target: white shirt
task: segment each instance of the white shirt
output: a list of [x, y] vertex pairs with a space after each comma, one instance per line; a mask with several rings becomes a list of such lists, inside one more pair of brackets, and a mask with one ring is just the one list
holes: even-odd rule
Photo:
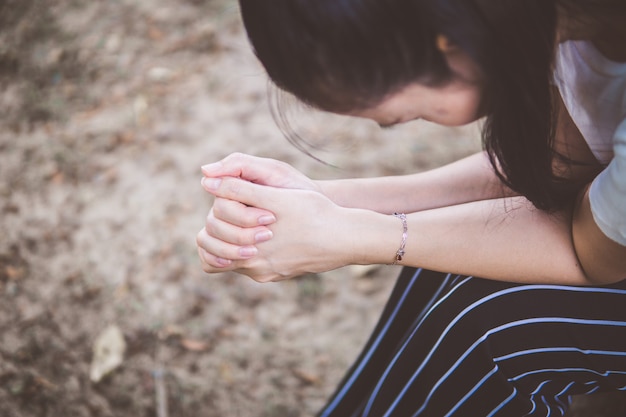
[[603, 56], [591, 43], [583, 41], [568, 41], [559, 46], [556, 63], [555, 80], [569, 114], [588, 144], [595, 157], [603, 164], [609, 164], [593, 181], [589, 192], [592, 212], [595, 222], [605, 235], [626, 247], [626, 63], [616, 63]]

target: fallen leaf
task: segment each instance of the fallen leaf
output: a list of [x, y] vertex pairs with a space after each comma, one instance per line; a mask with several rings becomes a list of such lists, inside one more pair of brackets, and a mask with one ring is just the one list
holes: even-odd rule
[[219, 367], [219, 373], [221, 378], [225, 383], [229, 384], [233, 382], [234, 381], [233, 372], [231, 366], [227, 363], [221, 363]]
[[25, 268], [23, 267], [18, 267], [10, 265], [5, 266], [5, 273], [7, 277], [11, 280], [16, 281], [21, 280], [26, 274]]
[[315, 385], [319, 384], [321, 381], [319, 376], [302, 370], [300, 369], [295, 369], [295, 368], [291, 370], [295, 377], [296, 377], [300, 380], [306, 384]]
[[91, 363], [90, 376], [91, 381], [95, 383], [99, 382], [102, 378], [114, 370], [122, 364], [124, 355], [126, 348], [124, 337], [120, 329], [116, 325], [111, 325], [101, 332], [94, 343], [93, 351], [94, 355]]
[[189, 351], [198, 352], [204, 352], [210, 348], [210, 344], [207, 342], [192, 339], [184, 338], [180, 342], [182, 347]]
[[56, 391], [58, 387], [54, 384], [48, 380], [40, 376], [36, 376], [34, 380], [36, 384], [41, 386], [46, 389]]
[[184, 329], [182, 327], [175, 325], [167, 325], [158, 331], [157, 336], [162, 340], [166, 340], [172, 338], [179, 338], [183, 337], [184, 333]]

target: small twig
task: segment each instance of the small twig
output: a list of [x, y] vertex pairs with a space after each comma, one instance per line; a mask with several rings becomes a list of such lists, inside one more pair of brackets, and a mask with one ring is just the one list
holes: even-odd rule
[[156, 407], [156, 417], [168, 417], [168, 411], [167, 394], [164, 376], [165, 373], [163, 369], [159, 367], [153, 371], [153, 375], [155, 383]]

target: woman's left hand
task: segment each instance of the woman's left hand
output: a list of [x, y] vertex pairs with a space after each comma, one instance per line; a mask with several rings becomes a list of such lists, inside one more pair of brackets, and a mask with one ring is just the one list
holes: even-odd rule
[[269, 211], [274, 214], [276, 222], [268, 226], [274, 236], [269, 240], [256, 245], [258, 252], [252, 258], [234, 260], [227, 266], [217, 268], [211, 264], [215, 257], [229, 258], [227, 253], [229, 236], [220, 236], [220, 231], [213, 228], [211, 234], [204, 228], [198, 235], [197, 241], [204, 271], [209, 273], [230, 270], [247, 275], [259, 282], [279, 281], [306, 273], [322, 272], [349, 264], [354, 261], [354, 249], [359, 237], [358, 229], [354, 222], [353, 210], [340, 207], [319, 192], [309, 190], [277, 188], [255, 184], [239, 178], [225, 177], [221, 178], [204, 178], [203, 187], [217, 198]]

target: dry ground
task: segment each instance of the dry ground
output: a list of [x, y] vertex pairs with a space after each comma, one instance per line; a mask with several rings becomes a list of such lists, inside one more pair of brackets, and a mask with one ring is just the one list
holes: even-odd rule
[[[478, 146], [475, 128], [444, 130], [416, 122], [386, 133], [367, 123], [324, 116], [296, 109], [297, 129], [326, 148], [315, 152], [332, 166], [321, 164], [291, 148], [274, 125], [267, 108], [267, 81], [251, 54], [241, 30], [236, 4], [233, 0], [4, 0], [0, 1], [0, 353], [0, 415], [4, 417], [144, 416], [289, 417], [310, 416], [322, 405], [367, 336], [392, 285], [395, 267], [351, 268], [277, 284], [260, 285], [233, 274], [206, 276], [199, 268], [194, 241], [212, 202], [199, 186], [200, 166], [236, 151], [283, 159], [316, 178], [397, 174], [430, 168], [473, 152]], [[95, 338], [110, 324], [121, 328], [128, 347], [122, 365], [97, 384], [88, 379]], [[576, 416], [623, 416], [614, 411], [581, 413]]]

